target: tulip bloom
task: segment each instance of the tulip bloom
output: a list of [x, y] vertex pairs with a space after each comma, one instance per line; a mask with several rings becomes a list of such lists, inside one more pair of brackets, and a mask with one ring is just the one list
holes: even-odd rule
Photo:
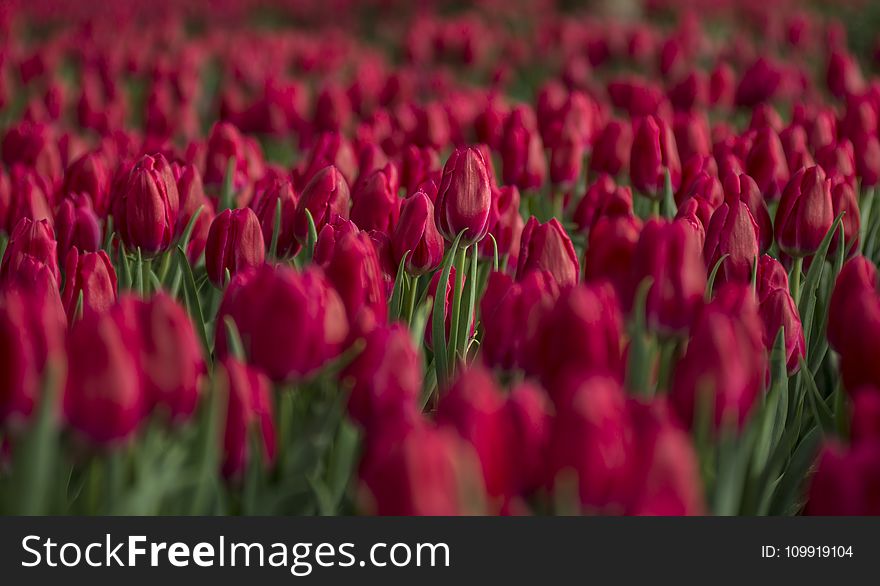
[[665, 121], [654, 116], [648, 116], [639, 121], [633, 140], [630, 161], [630, 175], [632, 184], [638, 191], [651, 198], [656, 199], [662, 198], [666, 170], [670, 174], [673, 191], [677, 190], [681, 181], [681, 164], [673, 132]]
[[101, 228], [98, 218], [87, 197], [80, 194], [72, 194], [61, 202], [55, 214], [55, 232], [57, 237], [59, 258], [64, 258], [70, 249], [74, 247], [83, 252], [94, 252], [99, 250], [101, 246]]
[[261, 265], [265, 258], [265, 247], [258, 218], [250, 208], [234, 209], [226, 209], [214, 219], [208, 234], [205, 252], [205, 262], [210, 280], [216, 287], [221, 288], [226, 284], [226, 270], [232, 276], [249, 268]]
[[272, 186], [262, 190], [257, 189], [250, 206], [254, 211], [260, 223], [264, 244], [268, 247], [271, 243], [274, 235], [277, 207], [280, 199], [281, 207], [279, 233], [277, 237], [277, 247], [275, 253], [277, 258], [287, 258], [295, 256], [300, 251], [300, 244], [294, 236], [294, 228], [298, 199], [291, 181], [284, 180], [275, 182]]
[[543, 225], [535, 217], [531, 217], [523, 230], [517, 269], [517, 279], [522, 279], [528, 272], [536, 270], [549, 272], [561, 288], [576, 285], [580, 272], [580, 267], [576, 253], [570, 239], [562, 226], [555, 217]]
[[[497, 246], [499, 257], [507, 257], [509, 266], [516, 265], [521, 243], [521, 238], [524, 227], [524, 222], [520, 212], [520, 203], [521, 199], [519, 189], [514, 186], [505, 186], [493, 191], [492, 203], [488, 225], [488, 233], [492, 234]], [[484, 257], [491, 258], [494, 254], [494, 246], [491, 239], [484, 239], [480, 244], [481, 252]]]
[[351, 193], [352, 203], [350, 219], [363, 231], [377, 230], [391, 233], [397, 224], [401, 209], [401, 200], [398, 196], [399, 187], [396, 167], [391, 163], [357, 183]]
[[7, 281], [13, 278], [20, 269], [21, 265], [30, 259], [47, 266], [50, 272], [57, 282], [61, 282], [57, 256], [57, 245], [52, 227], [46, 219], [35, 222], [27, 218], [23, 218], [17, 224], [8, 242], [0, 267], [0, 282]]
[[232, 357], [227, 357], [218, 364], [218, 378], [225, 382], [227, 392], [225, 426], [223, 437], [223, 452], [222, 471], [224, 476], [228, 478], [240, 477], [246, 470], [250, 458], [251, 430], [255, 428], [263, 451], [261, 458], [263, 465], [268, 469], [274, 462], [277, 450], [277, 441], [272, 410], [271, 386], [269, 380], [257, 368], [244, 364]]
[[784, 328], [784, 338], [788, 371], [791, 375], [798, 370], [800, 360], [806, 357], [806, 348], [802, 324], [797, 307], [790, 293], [787, 274], [781, 264], [774, 258], [764, 254], [760, 259], [757, 270], [756, 292], [758, 300], [758, 311], [763, 324], [763, 342], [768, 351], [772, 349], [780, 328]]
[[745, 161], [748, 175], [754, 178], [761, 193], [768, 199], [775, 199], [779, 197], [789, 179], [789, 171], [785, 152], [778, 136], [773, 128], [764, 126], [758, 133]]
[[64, 415], [69, 426], [93, 443], [101, 445], [113, 444], [130, 439], [139, 427], [147, 411], [149, 399], [145, 391], [141, 368], [141, 343], [134, 300], [130, 298], [129, 302], [116, 304], [105, 313], [90, 312], [74, 323], [68, 338], [68, 376], [63, 398]]
[[307, 244], [309, 228], [306, 210], [311, 214], [317, 233], [321, 232], [322, 228], [337, 217], [344, 219], [349, 219], [350, 197], [348, 185], [342, 175], [336, 167], [330, 166], [319, 171], [304, 188], [300, 199], [297, 205], [294, 223], [294, 233], [298, 241], [302, 244]]
[[90, 312], [103, 312], [107, 310], [116, 302], [117, 294], [117, 276], [110, 260], [106, 252], [101, 250], [96, 253], [80, 253], [77, 248], [73, 246], [65, 258], [65, 280], [62, 298], [69, 321], [74, 321], [80, 294], [82, 294], [83, 306], [83, 313]]
[[[322, 265], [327, 278], [338, 293], [346, 310], [349, 324], [353, 325], [362, 319], [385, 321], [387, 314], [387, 298], [384, 291], [384, 282], [376, 251], [368, 235], [362, 231], [356, 234], [345, 234], [336, 241], [332, 254]], [[361, 314], [368, 311], [368, 315]]]
[[700, 252], [696, 233], [681, 221], [667, 221], [652, 219], [644, 225], [634, 252], [628, 294], [628, 305], [632, 307], [637, 289], [646, 278], [651, 277], [651, 283], [646, 300], [646, 311], [648, 323], [652, 328], [674, 332], [682, 331], [691, 324], [701, 304], [706, 286], [707, 274]]
[[595, 173], [604, 173], [614, 177], [620, 173], [625, 172], [629, 169], [632, 144], [632, 128], [630, 124], [616, 120], [610, 120], [595, 141], [590, 159], [590, 172]]
[[114, 227], [127, 248], [132, 251], [138, 248], [147, 256], [153, 256], [167, 249], [173, 242], [179, 209], [179, 196], [176, 183], [170, 166], [162, 155], [153, 156], [144, 156], [132, 169], [122, 190], [113, 195], [112, 211], [114, 220]]
[[602, 218], [624, 216], [629, 216], [633, 214], [632, 191], [627, 187], [618, 187], [609, 175], [603, 174], [587, 188], [586, 192], [579, 202], [573, 214], [575, 223], [581, 232], [589, 233], [590, 229]]
[[758, 228], [758, 238], [761, 251], [765, 252], [769, 250], [773, 241], [773, 226], [766, 203], [758, 186], [752, 178], [745, 174], [736, 175], [728, 174], [724, 182], [724, 193], [736, 194], [739, 200], [746, 205]]
[[759, 253], [759, 229], [746, 203], [741, 200], [738, 192], [729, 192], [723, 204], [714, 212], [707, 230], [703, 253], [707, 268], [712, 268], [726, 254], [717, 274], [719, 284], [731, 281], [748, 282], [751, 277], [752, 266]]
[[449, 241], [453, 241], [461, 231], [466, 230], [459, 245], [466, 247], [483, 239], [487, 232], [491, 201], [491, 191], [488, 173], [482, 154], [478, 149], [470, 147], [457, 149], [451, 154], [444, 167], [435, 208], [435, 217], [437, 226], [441, 234]]
[[110, 184], [111, 174], [108, 169], [105, 157], [100, 152], [88, 152], [72, 162], [65, 171], [61, 193], [67, 194], [80, 193], [88, 196], [99, 217], [104, 217], [109, 211]]
[[421, 190], [404, 200], [401, 208], [400, 219], [391, 237], [392, 250], [395, 266], [399, 264], [405, 254], [409, 252], [405, 266], [408, 273], [412, 275], [421, 275], [436, 269], [441, 263], [444, 250], [444, 241], [434, 222], [435, 213], [434, 206], [429, 197]]
[[777, 242], [783, 252], [795, 257], [808, 256], [815, 253], [824, 237], [833, 224], [834, 216], [830, 182], [820, 167], [812, 167], [795, 174], [784, 190], [775, 219]]
[[[218, 314], [217, 324], [228, 315], [235, 321], [242, 339], [246, 354], [254, 365], [260, 367], [274, 381], [299, 380], [312, 374], [341, 351], [350, 331], [344, 304], [338, 294], [319, 270], [313, 269], [301, 273], [285, 267], [265, 265], [236, 275], [226, 289]], [[225, 328], [218, 328], [215, 352], [221, 357], [229, 356], [230, 350]]]

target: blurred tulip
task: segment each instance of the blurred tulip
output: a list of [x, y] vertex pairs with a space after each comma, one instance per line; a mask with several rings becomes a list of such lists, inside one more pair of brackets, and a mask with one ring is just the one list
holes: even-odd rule
[[117, 300], [117, 278], [113, 265], [105, 251], [80, 253], [76, 247], [72, 247], [66, 256], [64, 266], [65, 279], [62, 297], [65, 310], [71, 323], [77, 318], [76, 313], [80, 295], [82, 295], [82, 308], [83, 314], [91, 312], [106, 312]]
[[294, 233], [298, 241], [302, 244], [307, 244], [309, 227], [306, 210], [311, 214], [317, 233], [321, 232], [322, 228], [336, 218], [349, 219], [350, 198], [349, 189], [344, 178], [336, 168], [331, 166], [320, 170], [305, 187], [297, 205], [294, 223]]
[[435, 216], [434, 205], [424, 192], [419, 191], [406, 199], [401, 206], [400, 219], [392, 235], [391, 242], [395, 266], [399, 264], [407, 252], [406, 270], [413, 275], [421, 275], [432, 271], [438, 267], [442, 260], [444, 249], [444, 241], [437, 228], [434, 220]]
[[258, 218], [250, 208], [243, 209], [225, 210], [214, 219], [208, 234], [205, 252], [205, 262], [209, 278], [216, 287], [222, 289], [226, 284], [226, 272], [233, 276], [247, 269], [261, 265], [265, 257], [265, 248]]
[[553, 277], [561, 288], [575, 285], [579, 279], [580, 267], [576, 253], [570, 239], [562, 226], [556, 218], [552, 218], [549, 222], [542, 224], [533, 216], [528, 221], [522, 234], [517, 270], [517, 280], [521, 279], [531, 271], [546, 271]]
[[830, 182], [820, 167], [812, 167], [795, 174], [784, 190], [775, 218], [776, 240], [783, 252], [796, 257], [808, 256], [816, 252], [821, 242], [833, 223], [834, 215]]

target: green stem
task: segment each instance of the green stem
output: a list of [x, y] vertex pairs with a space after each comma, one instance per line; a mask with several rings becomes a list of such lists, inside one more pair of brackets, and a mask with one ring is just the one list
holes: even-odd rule
[[[450, 366], [451, 371], [453, 367], [455, 354], [458, 347], [458, 338], [459, 324], [461, 308], [462, 288], [466, 259], [467, 247], [463, 246], [456, 251], [456, 255], [454, 263], [455, 271], [451, 320], [450, 322], [449, 339], [447, 354], [452, 360]], [[438, 290], [438, 296], [442, 294]]]
[[411, 325], [415, 306], [419, 281], [418, 277], [407, 276], [407, 286], [406, 295], [404, 301], [404, 307], [402, 315], [407, 325]]
[[796, 305], [799, 305], [800, 301], [801, 287], [801, 276], [803, 264], [803, 257], [795, 257], [790, 279], [791, 293]]

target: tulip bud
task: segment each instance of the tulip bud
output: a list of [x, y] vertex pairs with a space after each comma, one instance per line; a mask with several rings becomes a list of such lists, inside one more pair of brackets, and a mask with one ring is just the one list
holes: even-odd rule
[[230, 159], [235, 156], [235, 166], [233, 170], [232, 181], [233, 188], [245, 202], [249, 198], [249, 194], [245, 197], [244, 193], [248, 190], [250, 182], [247, 156], [244, 138], [235, 126], [227, 122], [218, 122], [212, 128], [206, 145], [205, 162], [202, 177], [205, 185], [214, 190], [218, 190], [225, 180], [227, 174]]
[[708, 120], [704, 115], [698, 115], [691, 113], [680, 113], [675, 114], [673, 122], [673, 131], [679, 156], [682, 161], [687, 161], [695, 157], [705, 157], [711, 154], [710, 130]]
[[104, 156], [98, 152], [88, 152], [75, 160], [69, 165], [65, 173], [61, 192], [65, 194], [81, 193], [89, 197], [98, 216], [103, 217], [109, 212], [110, 183], [111, 175]]
[[552, 426], [552, 407], [546, 394], [538, 387], [525, 381], [510, 391], [505, 407], [511, 431], [510, 445], [512, 454], [516, 454], [516, 464], [513, 468], [513, 488], [516, 493], [527, 494], [539, 487], [544, 478], [545, 456], [549, 443]]
[[695, 232], [679, 221], [668, 222], [652, 218], [645, 224], [633, 255], [633, 263], [628, 291], [628, 306], [632, 308], [637, 289], [647, 276], [651, 278], [651, 283], [646, 299], [646, 313], [649, 326], [664, 331], [678, 332], [687, 328], [691, 323], [702, 302], [706, 286], [707, 275]]
[[444, 249], [444, 242], [434, 222], [435, 214], [434, 205], [424, 192], [420, 191], [404, 200], [401, 208], [400, 219], [395, 228], [391, 239], [393, 258], [395, 266], [399, 264], [405, 254], [409, 252], [406, 263], [406, 271], [413, 275], [421, 275], [432, 271], [439, 266], [442, 260]]
[[459, 244], [466, 247], [483, 239], [487, 232], [491, 201], [491, 193], [489, 179], [485, 163], [479, 150], [475, 148], [459, 148], [452, 152], [444, 167], [442, 178], [438, 192], [435, 210], [436, 224], [441, 234], [449, 241], [453, 241], [462, 230], [466, 230]]
[[713, 214], [707, 230], [703, 253], [707, 268], [712, 268], [725, 255], [715, 280], [720, 284], [731, 281], [750, 282], [752, 266], [759, 254], [759, 245], [758, 241], [759, 229], [746, 203], [741, 200], [739, 192], [730, 190], [726, 195], [726, 200]]
[[847, 340], [850, 338], [849, 327], [860, 319], [857, 299], [864, 294], [872, 298], [876, 297], [877, 277], [877, 270], [873, 263], [868, 259], [862, 256], [856, 256], [845, 263], [836, 280], [828, 305], [828, 320], [827, 335], [829, 343], [833, 349], [842, 352]]
[[247, 365], [230, 356], [219, 362], [219, 379], [225, 381], [228, 395], [227, 399], [223, 447], [224, 453], [222, 465], [223, 475], [227, 478], [238, 478], [246, 471], [250, 457], [251, 435], [251, 430], [256, 429], [262, 450], [261, 461], [267, 469], [276, 461], [277, 441], [272, 411], [271, 387], [268, 378], [257, 369]]
[[561, 288], [577, 284], [580, 272], [580, 267], [577, 256], [572, 243], [564, 229], [556, 218], [552, 218], [549, 222], [542, 224], [533, 216], [528, 221], [522, 234], [517, 270], [517, 280], [522, 279], [528, 272], [536, 270], [549, 272]]
[[480, 463], [487, 494], [491, 499], [503, 499], [511, 494], [514, 463], [509, 450], [509, 439], [511, 435], [510, 422], [506, 415], [504, 395], [500, 392], [488, 370], [478, 365], [460, 371], [438, 404], [436, 421], [439, 425], [453, 427], [461, 437], [472, 445]]
[[537, 375], [556, 403], [561, 401], [561, 381], [570, 373], [592, 374], [596, 373], [620, 379], [623, 373], [622, 338], [623, 321], [613, 288], [607, 282], [594, 285], [573, 287], [562, 291], [551, 307], [545, 308], [528, 343], [528, 349], [524, 354], [526, 372]]
[[198, 209], [202, 208], [201, 215], [213, 215], [213, 204], [206, 196], [201, 176], [195, 165], [187, 164], [182, 167], [176, 164], [173, 168], [178, 189], [180, 207], [176, 226], [175, 235], [179, 238], [183, 233]]
[[0, 354], [3, 366], [0, 370], [0, 425], [15, 424], [17, 420], [30, 418], [44, 387], [45, 377], [51, 368], [55, 376], [63, 373], [65, 340], [66, 320], [55, 280], [45, 265], [29, 262], [27, 271], [21, 271], [15, 278], [0, 285]]
[[152, 256], [167, 249], [173, 241], [179, 209], [179, 196], [176, 183], [173, 177], [171, 168], [163, 156], [159, 154], [155, 156], [144, 156], [132, 169], [122, 190], [113, 194], [112, 210], [115, 229], [128, 249], [133, 250], [140, 248], [143, 254]]
[[309, 228], [306, 210], [310, 211], [317, 233], [320, 233], [323, 227], [334, 220], [337, 216], [343, 219], [349, 219], [350, 197], [348, 185], [339, 171], [331, 165], [319, 171], [306, 186], [297, 205], [294, 223], [294, 233], [298, 241], [302, 244], [307, 244]]
[[274, 233], [278, 201], [281, 201], [280, 229], [277, 238], [276, 258], [287, 258], [295, 256], [300, 251], [300, 244], [294, 236], [294, 228], [298, 199], [291, 181], [275, 181], [269, 188], [255, 190], [255, 195], [250, 204], [260, 223], [264, 244], [271, 245]]
[[614, 379], [596, 376], [570, 377], [566, 382], [568, 399], [565, 408], [558, 410], [552, 429], [546, 456], [548, 488], [552, 491], [560, 490], [576, 481], [579, 503], [583, 510], [611, 513], [623, 513], [635, 490], [634, 481], [637, 470], [638, 446], [625, 393]]
[[332, 166], [339, 172], [347, 185], [351, 185], [355, 178], [357, 167], [357, 161], [353, 148], [347, 139], [337, 132], [327, 132], [320, 135], [304, 161], [299, 172], [295, 172], [296, 184], [298, 188], [303, 188], [318, 174], [324, 169]]
[[407, 194], [414, 194], [423, 183], [435, 176], [440, 170], [440, 160], [436, 150], [429, 147], [423, 148], [410, 144], [402, 150], [400, 164], [400, 185], [404, 187]]
[[51, 226], [55, 223], [50, 201], [51, 187], [45, 180], [33, 171], [17, 165], [12, 170], [6, 198], [7, 200], [5, 213], [0, 214], [4, 219], [4, 224], [0, 225], [0, 229], [4, 229], [9, 233], [13, 232], [20, 219], [26, 218], [34, 221], [47, 220]]
[[760, 191], [766, 198], [775, 199], [780, 195], [789, 178], [789, 171], [785, 151], [777, 134], [771, 127], [763, 127], [758, 133], [746, 159], [746, 166], [747, 172], [755, 181]]
[[509, 115], [505, 127], [501, 150], [503, 165], [503, 177], [506, 184], [516, 185], [520, 190], [538, 189], [543, 183], [547, 172], [547, 163], [541, 138], [536, 126], [533, 112], [526, 106], [515, 107]]
[[585, 148], [581, 140], [566, 136], [561, 138], [551, 152], [550, 169], [550, 180], [554, 186], [571, 187], [580, 177], [585, 152]]
[[140, 362], [141, 346], [134, 298], [127, 298], [104, 313], [90, 312], [74, 323], [68, 338], [68, 377], [63, 399], [65, 417], [69, 426], [92, 442], [100, 445], [117, 443], [131, 438], [140, 425], [147, 411], [149, 399], [145, 392]]
[[770, 100], [774, 97], [782, 81], [782, 70], [764, 57], [759, 57], [744, 72], [736, 89], [734, 100], [736, 105], [749, 108]]
[[250, 208], [234, 209], [226, 209], [214, 219], [208, 234], [205, 253], [205, 262], [209, 278], [216, 287], [224, 288], [227, 270], [233, 276], [249, 268], [261, 265], [265, 258], [265, 247], [258, 218]]
[[76, 313], [80, 295], [82, 295], [82, 304], [83, 313], [92, 312], [105, 312], [116, 302], [117, 294], [117, 276], [108, 255], [102, 250], [95, 253], [81, 253], [74, 246], [65, 257], [65, 280], [62, 298], [65, 310], [71, 323], [77, 318]]
[[343, 235], [336, 242], [332, 254], [322, 265], [328, 280], [335, 287], [345, 307], [349, 324], [355, 324], [363, 311], [370, 312], [371, 317], [383, 322], [387, 316], [387, 298], [384, 291], [384, 282], [377, 253], [367, 233], [360, 233]]
[[404, 326], [398, 324], [390, 326], [379, 326], [364, 337], [364, 349], [343, 372], [343, 377], [351, 379], [352, 388], [348, 404], [349, 415], [369, 432], [375, 430], [389, 420], [408, 417], [417, 407], [416, 401], [421, 390], [423, 375], [421, 353], [414, 347], [411, 335]]
[[632, 262], [642, 226], [641, 221], [634, 216], [619, 216], [619, 217], [599, 219], [591, 230], [584, 260], [584, 278], [586, 282], [593, 282], [604, 279], [612, 283], [620, 299], [625, 299], [628, 292]]
[[[285, 267], [273, 267], [266, 264], [235, 276], [225, 291], [218, 314], [217, 324], [228, 315], [235, 321], [243, 342], [245, 353], [253, 364], [261, 368], [273, 380], [277, 382], [307, 377], [339, 354], [348, 335], [349, 327], [344, 306], [339, 296], [319, 270], [314, 269], [301, 273]], [[218, 328], [215, 351], [219, 357], [226, 357], [231, 353], [224, 328]]]
[[388, 164], [383, 169], [376, 171], [362, 181], [357, 183], [351, 195], [352, 199], [351, 220], [361, 229], [366, 231], [377, 230], [391, 233], [397, 224], [401, 208], [401, 200], [398, 196], [399, 187], [396, 167], [392, 164]]
[[[831, 193], [832, 201], [832, 212], [835, 218], [843, 212], [841, 221], [844, 231], [845, 245], [845, 253], [847, 257], [858, 251], [861, 221], [858, 197], [855, 190], [851, 184], [845, 181], [841, 181], [834, 186]], [[834, 256], [840, 244], [839, 237], [836, 233], [830, 243], [828, 254]]]
[[756, 400], [763, 389], [766, 372], [766, 352], [762, 339], [763, 330], [752, 291], [748, 285], [731, 284], [721, 288], [713, 301], [704, 308], [693, 327], [685, 355], [675, 366], [670, 394], [671, 404], [683, 423], [692, 426], [700, 415], [698, 410], [707, 409], [706, 415], [717, 430], [732, 425], [741, 428], [747, 419]]
[[821, 242], [833, 223], [834, 216], [830, 182], [820, 167], [812, 167], [795, 174], [784, 190], [775, 219], [775, 228], [777, 242], [782, 250], [789, 255], [797, 257], [809, 256], [816, 252]]
[[588, 233], [599, 219], [609, 217], [629, 216], [633, 214], [632, 191], [626, 187], [618, 187], [610, 175], [602, 174], [593, 184], [588, 187], [586, 193], [578, 203], [573, 215], [573, 219], [579, 231]]
[[627, 171], [630, 165], [630, 154], [632, 147], [632, 128], [630, 124], [611, 119], [599, 135], [594, 143], [590, 161], [590, 173], [605, 173], [615, 178], [619, 173]]
[[863, 90], [865, 82], [857, 61], [850, 55], [844, 52], [835, 50], [830, 54], [826, 76], [827, 86], [832, 95], [838, 98], [843, 98], [849, 94], [857, 94]]
[[69, 250], [74, 247], [84, 252], [95, 252], [101, 248], [101, 230], [98, 218], [91, 206], [88, 197], [80, 194], [72, 194], [60, 203], [55, 216], [55, 230], [57, 237], [59, 258], [64, 258]]
[[795, 303], [790, 293], [787, 274], [779, 261], [765, 254], [760, 259], [757, 270], [756, 292], [758, 300], [758, 311], [763, 324], [763, 339], [765, 347], [769, 350], [773, 349], [779, 329], [783, 327], [788, 373], [793, 374], [798, 370], [800, 360], [806, 357], [805, 340], [801, 320]]
[[[318, 265], [324, 265], [333, 256], [336, 244], [340, 240], [347, 234], [356, 234], [360, 232], [358, 228], [352, 221], [336, 216], [333, 221], [327, 224], [319, 231], [314, 253], [313, 262]], [[392, 274], [396, 276], [396, 264]]]
[[[494, 190], [488, 224], [488, 233], [492, 234], [498, 249], [498, 253], [501, 258], [507, 257], [509, 265], [514, 266], [517, 262], [517, 257], [520, 249], [522, 232], [524, 228], [524, 222], [520, 212], [520, 192], [516, 186], [506, 186]], [[480, 244], [481, 252], [485, 258], [494, 255], [494, 246], [491, 239], [484, 239]]]
[[34, 221], [24, 218], [19, 221], [11, 235], [0, 266], [0, 282], [11, 280], [25, 260], [32, 259], [47, 266], [56, 282], [60, 282], [60, 275], [57, 256], [57, 245], [52, 227], [47, 220]]
[[647, 116], [639, 122], [633, 140], [630, 161], [630, 174], [632, 185], [640, 192], [654, 199], [662, 198], [665, 180], [665, 172], [669, 170], [673, 190], [677, 190], [681, 180], [681, 165], [674, 135], [666, 122], [654, 116]]
[[452, 429], [435, 427], [421, 419], [387, 426], [368, 436], [359, 472], [360, 486], [358, 492], [359, 507], [363, 512], [379, 515], [411, 515], [420, 516], [473, 514], [481, 511], [479, 504], [485, 498], [478, 461], [467, 444]]
[[558, 287], [554, 279], [546, 272], [530, 271], [521, 282], [515, 282], [508, 274], [495, 270], [489, 276], [486, 288], [480, 301], [480, 319], [484, 330], [481, 342], [481, 355], [487, 365], [509, 370], [521, 367], [524, 363], [528, 327], [537, 323], [542, 304], [551, 302], [559, 295]]

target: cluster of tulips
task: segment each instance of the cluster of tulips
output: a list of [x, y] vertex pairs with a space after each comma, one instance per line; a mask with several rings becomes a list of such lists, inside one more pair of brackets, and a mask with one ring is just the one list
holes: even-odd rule
[[784, 2], [621, 2], [640, 18], [606, 17], [596, 5], [573, 11], [549, 1], [484, 2], [453, 11], [447, 2], [116, 2], [113, 7], [43, 0], [0, 5], [0, 510], [6, 513], [263, 514], [880, 514], [880, 301], [876, 265], [880, 250], [880, 123], [880, 62], [868, 51], [852, 51], [843, 24]]

